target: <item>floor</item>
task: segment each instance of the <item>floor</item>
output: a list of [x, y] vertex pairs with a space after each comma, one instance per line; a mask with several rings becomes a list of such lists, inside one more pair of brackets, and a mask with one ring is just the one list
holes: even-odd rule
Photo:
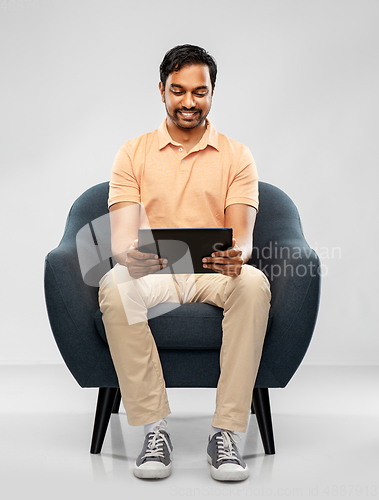
[[142, 428], [129, 426], [123, 408], [118, 415], [113, 415], [101, 455], [90, 455], [89, 450], [97, 393], [96, 389], [80, 389], [64, 365], [0, 366], [0, 492], [3, 499], [100, 499], [114, 497], [133, 499], [189, 498], [340, 498], [375, 498], [379, 496], [379, 366], [311, 366], [303, 364], [285, 389], [272, 389], [270, 393], [276, 448], [276, 455], [265, 456], [257, 427], [255, 416], [251, 416], [246, 434], [241, 434], [240, 448], [250, 468], [250, 477], [242, 483], [219, 483], [210, 477], [205, 455], [206, 442], [214, 407], [215, 389], [168, 389], [172, 413], [167, 419], [174, 446], [173, 471], [170, 477], [160, 481], [140, 480], [133, 476], [132, 467], [143, 441]]

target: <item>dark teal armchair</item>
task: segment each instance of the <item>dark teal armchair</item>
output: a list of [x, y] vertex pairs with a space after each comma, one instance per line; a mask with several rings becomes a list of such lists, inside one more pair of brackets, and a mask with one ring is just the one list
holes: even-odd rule
[[[100, 453], [111, 414], [118, 411], [120, 396], [117, 377], [110, 354], [98, 304], [98, 281], [114, 264], [110, 249], [110, 231], [107, 204], [109, 182], [105, 182], [90, 188], [76, 200], [70, 210], [61, 243], [46, 256], [44, 281], [47, 310], [52, 332], [65, 363], [81, 387], [99, 387], [99, 393], [90, 453]], [[270, 184], [259, 182], [260, 206], [253, 235], [254, 249], [249, 264], [260, 268], [267, 276], [271, 285], [272, 298], [270, 316], [261, 361], [252, 398], [252, 411], [256, 416], [266, 454], [275, 454], [274, 440], [268, 389], [286, 386], [298, 368], [308, 348], [314, 329], [318, 312], [320, 292], [320, 265], [318, 257], [305, 241], [298, 212], [293, 202], [284, 192]], [[216, 387], [220, 371], [219, 354], [222, 338], [221, 325], [223, 310], [213, 305], [190, 303], [157, 316], [153, 313], [149, 323], [158, 348], [167, 387]]]

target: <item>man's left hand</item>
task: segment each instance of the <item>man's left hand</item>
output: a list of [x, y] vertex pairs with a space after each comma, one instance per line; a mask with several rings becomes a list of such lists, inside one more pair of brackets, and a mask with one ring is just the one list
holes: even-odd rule
[[241, 248], [237, 245], [235, 240], [233, 237], [232, 242], [232, 247], [228, 250], [224, 251], [220, 251], [212, 253], [210, 257], [202, 258], [203, 267], [211, 269], [221, 274], [233, 277], [239, 276], [240, 275], [243, 263], [242, 252]]

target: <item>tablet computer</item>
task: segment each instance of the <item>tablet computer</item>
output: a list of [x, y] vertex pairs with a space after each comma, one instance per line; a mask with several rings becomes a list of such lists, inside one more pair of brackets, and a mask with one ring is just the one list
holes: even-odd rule
[[161, 273], [174, 274], [213, 273], [216, 271], [203, 267], [202, 258], [208, 257], [215, 251], [223, 251], [232, 247], [232, 228], [158, 228], [154, 229], [139, 229], [138, 234], [138, 250], [142, 252], [156, 254], [161, 258], [166, 258], [168, 261], [167, 267], [157, 272]]

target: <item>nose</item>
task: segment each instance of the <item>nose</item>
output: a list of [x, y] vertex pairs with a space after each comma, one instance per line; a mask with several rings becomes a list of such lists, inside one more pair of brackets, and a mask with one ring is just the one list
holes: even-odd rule
[[195, 107], [195, 101], [191, 92], [188, 92], [184, 94], [182, 101], [182, 106], [188, 109]]

